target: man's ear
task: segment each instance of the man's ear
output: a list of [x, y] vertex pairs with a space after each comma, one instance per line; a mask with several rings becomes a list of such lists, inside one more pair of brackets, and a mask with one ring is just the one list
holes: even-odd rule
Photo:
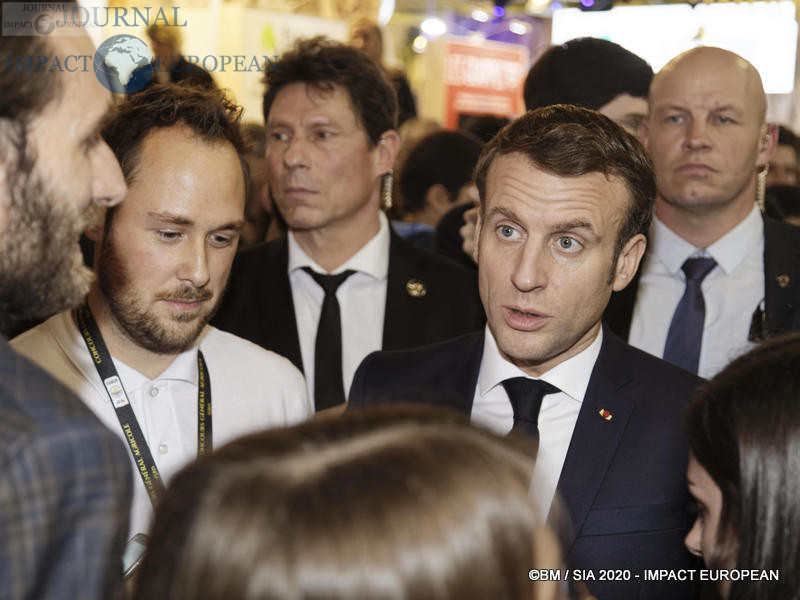
[[376, 146], [376, 155], [378, 174], [382, 175], [389, 172], [394, 168], [396, 159], [400, 144], [398, 133], [394, 130], [386, 130], [380, 137]]
[[779, 133], [777, 124], [772, 123], [766, 123], [762, 126], [759, 141], [756, 169], [760, 169], [768, 164], [777, 146]]
[[440, 215], [447, 211], [452, 205], [450, 195], [446, 188], [442, 185], [437, 183], [429, 187], [425, 194], [425, 206]]
[[634, 277], [637, 271], [647, 245], [646, 237], [642, 234], [636, 234], [624, 245], [617, 259], [615, 267], [612, 285], [613, 291], [620, 291], [626, 287]]
[[483, 222], [481, 214], [481, 206], [479, 201], [479, 204], [471, 210], [476, 210], [476, 217], [473, 242], [472, 257], [474, 262], [478, 265], [480, 238]]

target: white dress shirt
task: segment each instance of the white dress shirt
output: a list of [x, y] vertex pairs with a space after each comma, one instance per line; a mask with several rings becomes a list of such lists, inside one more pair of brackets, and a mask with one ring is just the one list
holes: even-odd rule
[[[206, 326], [197, 344], [177, 357], [160, 376], [152, 380], [117, 359], [113, 361], [162, 479], [168, 483], [177, 471], [197, 457], [198, 389], [197, 347], [202, 350], [209, 373], [212, 398], [212, 443], [217, 448], [237, 437], [263, 429], [292, 425], [308, 419], [313, 413], [302, 375], [287, 359], [228, 333]], [[77, 394], [108, 428], [115, 432], [127, 443], [114, 408], [70, 311], [65, 311], [12, 340], [11, 345], [20, 353], [39, 365]], [[130, 535], [148, 532], [152, 517], [152, 505], [133, 458], [129, 453], [134, 481]]]
[[[347, 397], [356, 369], [366, 356], [382, 347], [385, 307], [386, 301], [390, 235], [388, 219], [380, 212], [380, 227], [378, 233], [347, 261], [329, 274], [337, 274], [349, 269], [357, 271], [341, 284], [336, 293], [340, 308], [342, 340], [342, 363], [344, 392]], [[310, 398], [314, 397], [316, 335], [325, 293], [321, 287], [303, 268], [307, 266], [319, 273], [328, 273], [305, 253], [290, 231], [288, 235], [288, 273], [291, 286], [303, 366]]]
[[[542, 519], [546, 518], [553, 500], [577, 419], [602, 343], [602, 329], [589, 346], [581, 352], [547, 371], [540, 379], [559, 388], [561, 393], [544, 395], [538, 419], [538, 427], [540, 436], [538, 453], [533, 478], [532, 494]], [[507, 434], [513, 428], [513, 407], [501, 382], [509, 378], [522, 377], [533, 379], [500, 354], [496, 341], [487, 324], [482, 359], [472, 409], [471, 420], [501, 434]]]
[[711, 378], [736, 357], [754, 347], [748, 339], [752, 315], [764, 298], [764, 249], [763, 220], [758, 208], [755, 204], [753, 209], [741, 223], [706, 249], [698, 249], [672, 231], [662, 222], [655, 217], [650, 238], [651, 248], [642, 271], [629, 337], [630, 344], [659, 357], [663, 357], [665, 343], [674, 312], [685, 290], [685, 276], [681, 268], [685, 260], [691, 257], [712, 257], [718, 265], [706, 276], [701, 285], [705, 303], [705, 319], [698, 371], [700, 377]]

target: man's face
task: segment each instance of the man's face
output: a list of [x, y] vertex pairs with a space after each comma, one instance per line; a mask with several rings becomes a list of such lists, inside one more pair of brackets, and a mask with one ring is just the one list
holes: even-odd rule
[[356, 118], [346, 91], [336, 84], [331, 92], [316, 90], [304, 83], [293, 83], [280, 91], [271, 107], [267, 121], [267, 169], [272, 195], [287, 223], [293, 230], [347, 230], [349, 223], [361, 223], [365, 214], [377, 215], [381, 175], [391, 168], [381, 141], [372, 149], [365, 131]]
[[614, 121], [634, 136], [638, 135], [641, 123], [647, 117], [648, 111], [647, 99], [639, 97], [635, 97], [625, 93], [620, 95], [598, 109], [598, 111]]
[[791, 145], [783, 144], [777, 145], [774, 153], [769, 163], [769, 169], [766, 180], [766, 185], [789, 185], [794, 186], [798, 185], [798, 156], [796, 150]]
[[[91, 72], [59, 72], [61, 87], [58, 94], [33, 120], [27, 131], [26, 155], [33, 163], [30, 172], [13, 171], [8, 162], [0, 168], [0, 331], [11, 331], [25, 321], [42, 318], [79, 303], [88, 290], [92, 275], [84, 265], [78, 244], [79, 234], [96, 219], [99, 206], [117, 204], [124, 196], [126, 187], [118, 162], [99, 134], [100, 123], [109, 108], [110, 97]], [[63, 58], [66, 54], [87, 55], [94, 51], [87, 37], [57, 37], [49, 40], [53, 52]]]
[[143, 141], [136, 171], [125, 202], [114, 214], [109, 230], [103, 235], [98, 266], [98, 282], [115, 324], [127, 337], [146, 350], [162, 354], [176, 354], [191, 346], [217, 307], [231, 268], [243, 219], [245, 194], [244, 179], [236, 150], [227, 142], [207, 143], [181, 124], [151, 131]]
[[768, 128], [763, 122], [763, 95], [759, 78], [744, 62], [714, 49], [705, 49], [682, 59], [671, 69], [657, 75], [650, 93], [651, 111], [641, 134], [655, 164], [658, 187], [658, 202], [664, 202], [681, 211], [701, 213], [723, 207], [742, 207], [743, 211], [751, 207], [755, 200], [755, 177], [757, 169], [767, 163], [772, 148], [765, 137]]
[[616, 264], [612, 266], [617, 235], [629, 205], [629, 192], [621, 180], [594, 173], [573, 177], [561, 177], [539, 169], [520, 153], [499, 156], [490, 167], [487, 175], [485, 212], [478, 222], [476, 256], [479, 268], [479, 288], [489, 325], [503, 356], [533, 376], [538, 376], [586, 348], [598, 334], [602, 315], [612, 291], [624, 288], [635, 272], [645, 244], [644, 236], [637, 235], [625, 245]]

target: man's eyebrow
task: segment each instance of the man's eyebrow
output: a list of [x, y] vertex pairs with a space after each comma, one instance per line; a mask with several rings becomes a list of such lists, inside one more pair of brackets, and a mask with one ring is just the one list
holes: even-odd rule
[[238, 231], [242, 228], [244, 224], [244, 220], [239, 220], [230, 222], [218, 227], [214, 228], [214, 231], [233, 230]]
[[511, 209], [501, 206], [496, 206], [489, 211], [487, 215], [487, 220], [491, 217], [498, 215], [508, 219], [516, 222], [520, 222], [519, 217]]
[[146, 215], [151, 218], [162, 222], [168, 224], [183, 226], [189, 226], [194, 224], [193, 221], [185, 217], [166, 212], [160, 212], [150, 211]]
[[587, 229], [594, 234], [594, 230], [591, 223], [585, 220], [581, 219], [575, 219], [573, 220], [565, 221], [557, 224], [551, 228], [554, 231], [566, 231], [578, 229]]

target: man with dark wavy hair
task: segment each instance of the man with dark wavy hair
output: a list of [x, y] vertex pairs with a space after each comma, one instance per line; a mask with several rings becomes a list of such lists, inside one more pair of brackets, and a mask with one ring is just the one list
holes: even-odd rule
[[473, 274], [441, 258], [411, 246], [392, 231], [380, 205], [391, 191], [390, 176], [398, 149], [397, 102], [393, 88], [378, 65], [360, 50], [322, 38], [301, 41], [281, 58], [267, 74], [264, 113], [267, 136], [266, 162], [270, 192], [290, 230], [286, 238], [242, 252], [236, 259], [230, 285], [216, 322], [221, 327], [285, 356], [304, 371], [317, 411], [343, 404], [358, 363], [371, 351], [419, 346], [479, 328], [483, 321]]
[[[635, 576], [647, 569], [680, 569], [692, 565], [682, 543], [689, 524], [685, 509], [688, 493], [684, 477], [689, 452], [682, 429], [682, 413], [698, 378], [622, 342], [602, 324], [603, 312], [613, 291], [621, 290], [632, 280], [644, 251], [656, 188], [652, 165], [639, 141], [602, 114], [573, 106], [558, 105], [529, 112], [506, 127], [485, 147], [475, 170], [480, 203], [476, 248], [480, 293], [488, 323], [485, 330], [417, 350], [369, 355], [358, 369], [350, 394], [351, 408], [384, 402], [432, 402], [452, 407], [498, 432], [518, 431], [540, 442], [531, 491], [543, 517], [563, 500], [572, 531], [564, 543], [569, 567], [599, 574], [587, 584], [599, 600], [686, 599], [686, 585], [645, 581]], [[630, 573], [629, 580], [599, 580], [603, 569]]]
[[109, 106], [110, 96], [90, 71], [24, 70], [16, 66], [43, 57], [63, 63], [67, 56], [94, 54], [94, 49], [87, 36], [5, 36], [0, 36], [0, 413], [0, 461], [4, 467], [0, 483], [0, 586], [4, 599], [46, 598], [99, 600], [116, 597], [121, 579], [121, 562], [131, 486], [123, 446], [68, 389], [12, 350], [5, 339], [25, 326], [78, 303], [88, 290], [91, 274], [83, 265], [78, 243], [79, 234], [93, 219], [97, 207], [114, 205], [122, 199], [126, 190], [120, 167], [99, 133], [101, 121]]

